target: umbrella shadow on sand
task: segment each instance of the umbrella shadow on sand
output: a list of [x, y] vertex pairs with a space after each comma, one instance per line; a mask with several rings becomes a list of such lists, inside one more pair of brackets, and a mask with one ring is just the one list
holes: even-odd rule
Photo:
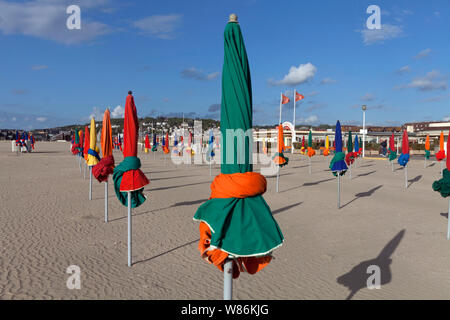
[[301, 205], [304, 202], [299, 202], [294, 204], [293, 204], [277, 209], [272, 211], [272, 215], [275, 215], [282, 212], [290, 209], [297, 206]]
[[448, 212], [444, 212], [446, 213], [440, 213], [440, 215], [448, 219]]
[[329, 178], [331, 179], [319, 180], [321, 181], [312, 182], [304, 183], [303, 186], [312, 186], [317, 185], [321, 183], [331, 181], [336, 179], [333, 178]]
[[422, 177], [422, 175], [419, 175], [414, 178], [409, 180], [408, 181], [409, 184], [408, 187], [412, 185], [414, 183], [419, 181]]
[[365, 192], [363, 192], [355, 194], [355, 198], [350, 201], [341, 207], [341, 209], [360, 198], [364, 197], [368, 197], [372, 196], [374, 192], [382, 187], [383, 187], [383, 185], [379, 185], [379, 186], [373, 188]]
[[360, 263], [347, 273], [337, 278], [337, 283], [341, 284], [349, 289], [350, 293], [346, 300], [349, 300], [360, 290], [367, 287], [367, 279], [371, 276], [370, 271], [368, 274], [368, 267], [374, 265], [379, 267], [380, 271], [380, 285], [384, 285], [392, 281], [391, 265], [392, 261], [391, 257], [401, 241], [406, 231], [404, 228], [390, 241], [387, 244], [376, 258], [364, 261]]

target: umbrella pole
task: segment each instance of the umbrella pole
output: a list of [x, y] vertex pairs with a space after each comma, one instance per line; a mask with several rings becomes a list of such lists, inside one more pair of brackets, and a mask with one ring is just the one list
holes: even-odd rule
[[408, 177], [407, 172], [407, 165], [405, 165], [405, 188], [408, 188], [408, 180], [407, 175]]
[[310, 171], [312, 171], [311, 166], [311, 157], [309, 157], [309, 174], [313, 173]]
[[209, 165], [210, 177], [212, 175], [211, 170], [211, 158], [210, 161]]
[[81, 175], [82, 171], [81, 162], [81, 158], [82, 157], [78, 156], [79, 167], [80, 173]]
[[340, 209], [340, 173], [341, 172], [337, 171], [337, 180], [338, 184], [337, 188], [338, 186], [337, 199], [337, 208]]
[[442, 177], [443, 171], [443, 162], [441, 159], [440, 164], [440, 174]]
[[392, 172], [394, 172], [394, 164], [392, 160], [391, 163]]
[[278, 194], [279, 190], [279, 174], [280, 168], [278, 165], [277, 172], [277, 178], [276, 191]]
[[233, 271], [233, 260], [228, 258], [225, 262], [224, 267], [224, 300], [232, 300], [232, 283], [233, 277], [232, 279]]
[[349, 167], [350, 175], [349, 177], [351, 181], [352, 179], [352, 166], [351, 162]]
[[[449, 240], [450, 238], [450, 219], [448, 218], [448, 225], [447, 236], [447, 240]], [[448, 212], [448, 216], [449, 218], [450, 216], [450, 197], [449, 200], [449, 205]]]
[[128, 266], [131, 267], [132, 263], [132, 224], [131, 211], [132, 213], [131, 204], [131, 193], [132, 192], [128, 191], [128, 203], [127, 201], [128, 207]]
[[105, 222], [108, 222], [108, 180], [106, 180], [105, 185]]
[[424, 161], [425, 159], [424, 164], [424, 168], [428, 167], [427, 166], [426, 163], [427, 161], [425, 160], [427, 160], [425, 156], [425, 158]]
[[89, 170], [89, 180], [90, 178], [89, 185], [89, 200], [92, 200], [92, 168], [90, 165]]
[[84, 168], [83, 179], [86, 179], [86, 166], [87, 166], [85, 162], [84, 164]]

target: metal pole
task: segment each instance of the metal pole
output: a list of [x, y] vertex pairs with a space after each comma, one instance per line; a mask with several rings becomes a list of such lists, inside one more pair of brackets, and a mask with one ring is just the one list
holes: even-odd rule
[[279, 174], [280, 168], [278, 165], [277, 170], [277, 178], [276, 191], [278, 194], [279, 190]]
[[311, 157], [309, 157], [309, 174], [313, 173], [312, 172], [311, 163]]
[[425, 158], [424, 161], [425, 159], [424, 164], [424, 168], [428, 167], [427, 166], [426, 161], [427, 163], [426, 159], [427, 160], [425, 156]]
[[365, 156], [365, 138], [366, 134], [365, 127], [365, 110], [363, 110], [363, 147], [362, 145], [363, 149], [363, 159]]
[[440, 164], [440, 174], [442, 177], [443, 173], [443, 162], [441, 159]]
[[351, 163], [349, 167], [350, 174], [349, 177], [351, 181], [352, 179], [352, 165]]
[[131, 204], [131, 193], [132, 192], [128, 191], [128, 266], [130, 267], [132, 264], [132, 222], [131, 211], [132, 213]]
[[89, 166], [89, 174], [90, 178], [89, 187], [89, 200], [92, 200], [92, 166]]
[[225, 262], [224, 267], [224, 300], [232, 300], [232, 284], [233, 276], [232, 278], [233, 272], [233, 260], [228, 258]]
[[85, 162], [84, 164], [84, 168], [83, 179], [86, 179], [86, 168], [87, 166]]
[[282, 93], [280, 93], [280, 107], [279, 120], [279, 124], [281, 125], [282, 109]]
[[407, 172], [407, 164], [405, 167], [405, 188], [408, 188], [408, 180], [407, 175], [408, 177]]
[[105, 185], [105, 222], [108, 222], [108, 180], [106, 180]]
[[337, 177], [338, 185], [337, 200], [337, 208], [340, 209], [340, 173], [341, 172], [337, 171]]
[[447, 240], [449, 240], [450, 238], [450, 199], [449, 197], [449, 201], [448, 216], [448, 225], [447, 236]]
[[81, 160], [81, 156], [78, 156], [79, 160], [79, 162], [78, 160], [79, 164], [80, 174], [82, 173]]
[[294, 152], [294, 140], [293, 140], [295, 133], [295, 129], [296, 111], [296, 89], [294, 89], [294, 103], [293, 120], [293, 124], [294, 132], [292, 133], [291, 150], [292, 155]]
[[392, 168], [392, 172], [394, 172], [394, 164], [392, 159], [391, 164]]

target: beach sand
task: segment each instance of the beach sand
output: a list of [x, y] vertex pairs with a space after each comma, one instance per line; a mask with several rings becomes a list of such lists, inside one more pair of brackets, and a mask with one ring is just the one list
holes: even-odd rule
[[[133, 267], [127, 267], [127, 209], [117, 201], [111, 181], [109, 185], [110, 223], [104, 223], [104, 185], [93, 181], [93, 201], [88, 201], [89, 179], [84, 180], [79, 170], [77, 159], [69, 153], [69, 144], [61, 142], [38, 142], [34, 153], [17, 155], [11, 152], [11, 142], [0, 142], [0, 299], [223, 299], [223, 273], [201, 259], [198, 249], [198, 223], [192, 219], [198, 206], [210, 196], [209, 165], [175, 165], [169, 161], [164, 164], [160, 150], [155, 161], [152, 154], [139, 153], [143, 171], [152, 182], [145, 190], [148, 200], [133, 212]], [[352, 170], [353, 180], [346, 175], [341, 180], [341, 210], [336, 209], [337, 181], [327, 169], [331, 157], [315, 156], [312, 160], [312, 175], [308, 174], [308, 162], [304, 156], [287, 154], [290, 159], [288, 166], [281, 169], [280, 192], [276, 194], [276, 177], [268, 177], [268, 190], [264, 196], [284, 234], [284, 245], [274, 252], [274, 259], [267, 268], [255, 275], [242, 274], [233, 284], [233, 299], [450, 299], [450, 241], [446, 241], [448, 200], [431, 190], [432, 182], [439, 178], [440, 164], [429, 161], [426, 170], [422, 160], [412, 160], [408, 166], [410, 186], [405, 190], [403, 169], [398, 169], [393, 174], [387, 161], [364, 159]], [[69, 275], [65, 271], [70, 264], [81, 267], [81, 290], [69, 290], [65, 284]], [[369, 265], [381, 266], [382, 288], [369, 290], [366, 286]], [[122, 160], [121, 154], [115, 151], [116, 164]], [[219, 165], [213, 166], [213, 174], [219, 174]]]

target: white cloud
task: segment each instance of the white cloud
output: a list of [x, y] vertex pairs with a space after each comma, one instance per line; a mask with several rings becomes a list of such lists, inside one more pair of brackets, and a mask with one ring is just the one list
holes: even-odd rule
[[49, 67], [46, 65], [35, 65], [30, 68], [33, 70], [37, 70], [35, 71], [47, 69]]
[[37, 116], [36, 121], [40, 122], [44, 122], [48, 119], [45, 117], [38, 117]]
[[295, 122], [302, 124], [310, 124], [317, 123], [319, 119], [317, 115], [312, 115], [306, 118], [300, 118]]
[[116, 107], [115, 107], [111, 113], [111, 118], [124, 118], [124, 110], [125, 112], [124, 108], [123, 108], [119, 105]]
[[404, 66], [397, 70], [398, 75], [399, 74], [402, 74], [407, 73], [411, 71], [411, 68], [407, 65], [405, 66]]
[[383, 24], [380, 29], [368, 29], [366, 28], [360, 31], [362, 35], [364, 44], [369, 45], [377, 43], [383, 43], [384, 41], [400, 37], [403, 35], [402, 27], [394, 25], [388, 24]]
[[313, 78], [317, 72], [317, 68], [311, 63], [301, 64], [300, 63], [299, 67], [292, 66], [289, 70], [289, 74], [285, 75], [283, 79], [279, 81], [275, 81], [269, 78], [269, 83], [273, 85], [288, 85], [293, 86], [301, 84], [307, 82]]
[[12, 117], [11, 121], [12, 120], [14, 122], [18, 119], [16, 117]]
[[89, 119], [93, 118], [97, 120], [101, 119], [103, 118], [103, 114], [99, 108], [95, 107], [93, 107], [93, 111], [92, 112], [89, 116]]
[[323, 85], [328, 84], [332, 84], [337, 82], [338, 81], [331, 78], [326, 78], [322, 80], [321, 83]]
[[182, 22], [182, 15], [178, 14], [172, 14], [168, 15], [155, 15], [151, 16], [138, 20], [133, 23], [134, 27], [140, 29], [143, 33], [151, 35], [156, 37], [160, 39], [172, 39], [176, 38], [176, 31], [180, 26]]
[[422, 77], [418, 77], [414, 79], [409, 84], [397, 86], [396, 89], [413, 88], [422, 91], [447, 90], [447, 83], [444, 76], [437, 71], [436, 70], [432, 70]]
[[425, 58], [425, 57], [429, 56], [429, 55], [432, 51], [432, 50], [428, 48], [428, 49], [423, 50], [418, 53], [414, 58], [417, 59]]
[[364, 95], [361, 99], [363, 101], [371, 101], [375, 99], [374, 95], [370, 93], [368, 93]]
[[199, 80], [204, 80], [208, 81], [216, 79], [219, 75], [220, 74], [219, 72], [215, 72], [207, 74], [202, 71], [197, 69], [193, 67], [189, 68], [188, 68], [181, 71], [181, 76], [184, 78]]
[[[66, 13], [66, 9], [69, 2], [64, 0], [59, 1], [53, 0], [30, 0], [30, 1], [19, 3], [4, 1], [0, 1], [0, 31], [7, 35], [17, 34], [41, 38], [54, 41], [65, 44], [74, 44], [92, 40], [100, 36], [109, 32], [108, 27], [104, 24], [98, 22], [90, 21], [82, 16], [81, 30], [68, 30], [66, 26], [66, 20], [68, 16]], [[88, 1], [86, 0], [78, 3], [83, 8], [91, 8], [106, 1]]]

